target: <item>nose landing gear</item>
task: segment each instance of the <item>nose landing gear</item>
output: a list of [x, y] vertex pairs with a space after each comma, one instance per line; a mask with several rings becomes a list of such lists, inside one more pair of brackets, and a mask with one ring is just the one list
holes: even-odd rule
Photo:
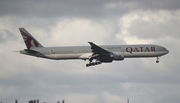
[[157, 57], [157, 59], [156, 63], [159, 63], [159, 57]]

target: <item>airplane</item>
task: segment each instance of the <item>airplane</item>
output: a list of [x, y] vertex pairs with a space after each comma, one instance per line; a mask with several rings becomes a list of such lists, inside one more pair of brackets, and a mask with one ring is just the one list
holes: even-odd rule
[[87, 42], [91, 45], [87, 46], [72, 46], [52, 47], [45, 47], [40, 44], [28, 31], [23, 28], [19, 28], [19, 30], [25, 43], [27, 48], [23, 50], [20, 50], [20, 53], [23, 54], [27, 55], [32, 56], [49, 59], [56, 60], [63, 60], [76, 59], [89, 60], [89, 63], [86, 64], [87, 67], [92, 66], [98, 65], [102, 63], [110, 63], [114, 61], [121, 61], [125, 59], [126, 58], [138, 58], [155, 57], [157, 58], [156, 63], [159, 63], [159, 57], [169, 53], [169, 51], [164, 47], [156, 45], [147, 45], [149, 44], [140, 45], [97, 45], [92, 42]]

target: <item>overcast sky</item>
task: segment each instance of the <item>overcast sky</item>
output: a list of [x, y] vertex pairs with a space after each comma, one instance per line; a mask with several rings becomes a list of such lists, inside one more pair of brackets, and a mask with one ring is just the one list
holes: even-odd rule
[[[65, 99], [65, 103], [126, 103], [128, 98], [130, 99], [130, 103], [180, 103], [180, 58], [180, 1], [178, 0], [52, 0], [1, 0], [0, 3], [0, 102], [7, 103], [13, 103], [15, 99], [18, 99], [19, 103], [26, 103], [30, 100], [39, 99], [41, 103], [45, 102], [50, 103], [55, 103], [59, 100]], [[155, 64], [156, 58], [148, 58], [126, 59], [122, 61], [104, 64], [87, 68], [85, 65], [88, 61], [76, 60], [57, 61], [38, 58], [22, 55], [12, 51], [18, 51], [26, 48], [18, 29], [19, 27], [24, 27], [44, 46], [66, 46], [89, 45], [86, 41], [91, 41], [99, 45], [116, 44], [114, 45], [139, 44], [154, 44], [166, 47], [170, 52], [170, 53], [160, 58], [160, 64]]]

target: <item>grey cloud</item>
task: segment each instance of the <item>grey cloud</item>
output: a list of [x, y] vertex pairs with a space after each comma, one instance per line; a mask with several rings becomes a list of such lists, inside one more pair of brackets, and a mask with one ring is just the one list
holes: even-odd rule
[[138, 38], [151, 39], [160, 38], [164, 36], [170, 36], [174, 38], [180, 38], [179, 32], [180, 34], [180, 32], [178, 28], [180, 25], [180, 23], [178, 19], [174, 20], [173, 19], [168, 21], [163, 22], [161, 23], [155, 20], [149, 21], [143, 21], [142, 19], [138, 19], [134, 21], [133, 21], [131, 26], [129, 27], [127, 31], [129, 31], [131, 35], [137, 36]]
[[124, 7], [129, 10], [131, 11], [136, 10], [143, 10], [141, 9], [146, 10], [150, 10], [154, 11], [155, 10], [179, 10], [179, 6], [178, 6], [180, 3], [178, 0], [171, 0], [173, 1], [165, 0], [146, 0], [148, 1], [142, 0], [144, 1], [140, 0], [127, 0], [129, 1], [125, 0], [123, 0], [119, 1], [119, 2], [125, 5]]
[[0, 42], [3, 42], [1, 43], [11, 40], [16, 40], [17, 39], [14, 35], [14, 34], [9, 31], [5, 29], [0, 29]]
[[[135, 0], [131, 1], [123, 0], [119, 1], [115, 0], [111, 1], [107, 0], [65, 0], [58, 1], [60, 0], [51, 1], [45, 0], [35, 1], [21, 0], [17, 0], [15, 1], [12, 0], [8, 1], [1, 1], [0, 8], [1, 16], [6, 15], [14, 15], [22, 17], [35, 17], [48, 18], [67, 17], [92, 18], [96, 19], [100, 17], [101, 18], [120, 16], [123, 14], [131, 11], [144, 9], [149, 10], [157, 10], [161, 9], [166, 10], [175, 10], [179, 9], [179, 4], [178, 0], [169, 1], [167, 0], [161, 0], [157, 1], [155, 0], [149, 1]], [[106, 6], [104, 6], [109, 4], [117, 5], [116, 6], [112, 8], [106, 8]]]
[[74, 16], [78, 17], [79, 16], [81, 17], [82, 15], [87, 16], [93, 17], [95, 15], [102, 15], [101, 10], [102, 12], [102, 6], [103, 2], [97, 1], [87, 1], [89, 0], [81, 1], [76, 1], [72, 0], [68, 1], [63, 0], [61, 1], [57, 0], [52, 2], [52, 1], [45, 0], [41, 1], [29, 1], [27, 0], [23, 1], [19, 0], [17, 1], [3, 1], [1, 4], [1, 15], [12, 15], [29, 17], [27, 16], [36, 17], [55, 17], [60, 16], [58, 17], [71, 16], [69, 17]]

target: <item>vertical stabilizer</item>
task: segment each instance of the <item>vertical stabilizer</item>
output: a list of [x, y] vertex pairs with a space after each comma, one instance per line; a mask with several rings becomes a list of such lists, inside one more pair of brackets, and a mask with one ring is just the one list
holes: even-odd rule
[[20, 31], [23, 39], [26, 45], [27, 49], [38, 48], [39, 47], [43, 47], [34, 37], [23, 28], [19, 28]]

